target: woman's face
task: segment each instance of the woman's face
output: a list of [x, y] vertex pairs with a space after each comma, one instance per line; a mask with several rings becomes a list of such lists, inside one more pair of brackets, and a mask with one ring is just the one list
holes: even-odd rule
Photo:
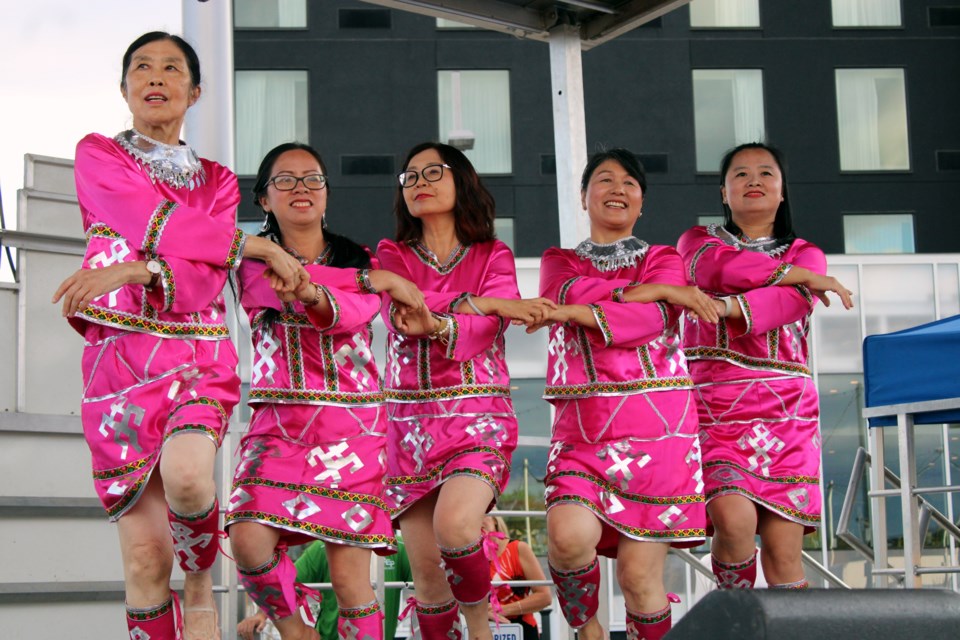
[[431, 148], [423, 151], [412, 157], [405, 168], [406, 171], [417, 171], [419, 175], [416, 182], [413, 186], [403, 189], [403, 196], [409, 212], [416, 218], [420, 219], [434, 215], [452, 215], [456, 204], [456, 190], [452, 170], [442, 166], [442, 177], [436, 181], [428, 181], [423, 176], [423, 171], [429, 167], [435, 167], [445, 164], [438, 151]]
[[126, 72], [122, 93], [133, 116], [135, 128], [149, 135], [148, 131], [171, 124], [182, 123], [187, 109], [196, 102], [200, 94], [200, 88], [193, 86], [186, 58], [180, 48], [172, 40], [156, 40], [141, 47], [132, 54], [130, 65]]
[[781, 170], [773, 156], [769, 151], [759, 148], [749, 148], [740, 151], [733, 157], [724, 178], [724, 185], [721, 189], [722, 200], [730, 207], [734, 223], [756, 224], [761, 223], [772, 224], [783, 197], [783, 183]]
[[274, 213], [282, 233], [286, 234], [289, 230], [314, 228], [320, 233], [327, 204], [327, 188], [317, 189], [309, 189], [302, 180], [297, 182], [293, 189], [288, 191], [278, 189], [273, 181], [279, 176], [291, 176], [297, 178], [324, 173], [317, 159], [306, 150], [294, 149], [281, 154], [274, 162], [265, 194], [260, 199], [261, 205], [265, 211]]
[[618, 161], [610, 159], [598, 165], [590, 177], [586, 190], [581, 192], [582, 206], [587, 210], [591, 224], [591, 231], [610, 232], [614, 234], [631, 233], [634, 225], [641, 213], [643, 193], [638, 180], [627, 172]]

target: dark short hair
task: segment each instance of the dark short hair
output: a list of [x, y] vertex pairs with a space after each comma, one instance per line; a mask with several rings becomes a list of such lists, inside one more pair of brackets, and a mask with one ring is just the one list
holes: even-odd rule
[[[773, 232], [775, 238], [781, 241], [791, 241], [796, 238], [792, 223], [792, 217], [788, 192], [787, 171], [786, 161], [783, 152], [776, 147], [762, 142], [749, 142], [737, 146], [727, 151], [722, 158], [720, 166], [720, 185], [724, 186], [726, 176], [735, 156], [742, 151], [752, 149], [764, 150], [770, 153], [781, 172], [782, 180], [782, 200], [776, 213]], [[727, 230], [735, 235], [743, 234], [741, 230], [733, 221], [731, 208], [721, 199], [721, 205], [724, 218], [724, 226]]]
[[[280, 156], [287, 152], [298, 150], [305, 151], [316, 159], [323, 173], [327, 175], [327, 168], [319, 152], [310, 145], [297, 142], [288, 142], [279, 145], [267, 152], [260, 164], [252, 190], [254, 203], [263, 211], [261, 199], [266, 193], [274, 165]], [[371, 264], [369, 255], [360, 245], [346, 237], [321, 228], [325, 240], [331, 248], [332, 254], [329, 266], [345, 268], [369, 268]], [[264, 236], [273, 236], [282, 242], [282, 234], [278, 221], [273, 213], [264, 211], [265, 217], [264, 228], [259, 235]], [[329, 191], [329, 180], [326, 187]]]
[[647, 184], [645, 172], [642, 164], [634, 153], [624, 148], [613, 148], [596, 152], [588, 159], [581, 178], [581, 191], [586, 191], [593, 174], [600, 165], [608, 160], [612, 160], [620, 164], [627, 173], [637, 180], [643, 195], [647, 193]]
[[126, 77], [134, 52], [140, 48], [155, 41], [168, 40], [175, 44], [185, 56], [193, 87], [199, 87], [201, 82], [201, 75], [199, 57], [192, 46], [179, 36], [161, 31], [154, 31], [143, 34], [131, 43], [123, 56], [121, 78], [121, 87], [125, 88]]
[[[495, 239], [494, 221], [495, 217], [495, 199], [482, 183], [474, 167], [461, 151], [450, 145], [434, 142], [424, 142], [413, 147], [406, 156], [401, 168], [406, 169], [411, 159], [418, 154], [429, 149], [435, 149], [445, 164], [449, 165], [454, 180], [455, 190], [454, 220], [457, 239], [463, 246]], [[397, 183], [394, 202], [394, 212], [396, 220], [396, 238], [398, 242], [411, 243], [421, 240], [423, 233], [422, 222], [409, 212], [403, 194], [404, 188]]]

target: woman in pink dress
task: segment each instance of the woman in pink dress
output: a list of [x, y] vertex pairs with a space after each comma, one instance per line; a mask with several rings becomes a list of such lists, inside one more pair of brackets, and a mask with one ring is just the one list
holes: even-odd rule
[[482, 545], [481, 520], [508, 483], [511, 457], [517, 441], [517, 423], [510, 397], [509, 378], [504, 353], [505, 319], [528, 321], [540, 318], [547, 307], [543, 300], [520, 301], [512, 251], [494, 236], [494, 200], [463, 153], [447, 144], [425, 143], [412, 148], [404, 162], [394, 208], [398, 223], [397, 241], [382, 240], [377, 250], [382, 267], [416, 283], [427, 300], [424, 310], [412, 309], [395, 299], [384, 312], [389, 331], [385, 383], [389, 421], [386, 494], [404, 536], [416, 585], [416, 610], [421, 636], [426, 640], [448, 640], [459, 635], [458, 604], [463, 609], [471, 638], [491, 638], [487, 618], [490, 583], [489, 564]]
[[680, 343], [679, 318], [684, 307], [715, 318], [710, 299], [694, 287], [687, 286], [680, 257], [671, 246], [652, 246], [632, 235], [647, 191], [644, 171], [632, 153], [622, 148], [593, 154], [582, 175], [581, 200], [590, 217], [590, 237], [573, 249], [548, 248], [541, 262], [540, 293], [559, 305], [549, 316], [550, 330], [545, 398], [556, 407], [546, 479], [548, 557], [563, 615], [582, 639], [599, 640], [605, 633], [596, 617], [600, 576], [597, 554], [616, 558], [617, 577], [625, 598], [628, 639], [659, 640], [671, 627], [671, 608], [663, 582], [664, 565], [669, 546], [687, 547], [702, 544], [705, 528], [695, 397]]
[[[82, 268], [64, 281], [54, 295], [54, 302], [63, 299], [63, 314], [84, 338], [82, 419], [86, 440], [91, 450], [95, 488], [111, 520], [117, 521], [124, 568], [128, 627], [132, 638], [178, 639], [182, 622], [189, 640], [210, 640], [220, 636], [209, 570], [217, 556], [219, 511], [213, 475], [215, 456], [239, 393], [236, 353], [224, 322], [223, 287], [230, 270], [237, 267], [243, 255], [270, 262], [278, 289], [293, 289], [299, 267], [296, 261], [263, 238], [247, 238], [235, 225], [235, 211], [239, 196], [235, 175], [220, 165], [202, 158], [178, 139], [186, 111], [200, 97], [200, 67], [195, 51], [181, 38], [162, 32], [149, 32], [132, 43], [124, 55], [120, 88], [133, 116], [133, 128], [111, 138], [91, 133], [77, 144], [75, 170], [78, 198], [88, 241]], [[183, 619], [169, 580], [175, 555], [185, 574]]]
[[807, 337], [811, 312], [818, 298], [828, 305], [826, 290], [839, 294], [846, 309], [852, 307], [850, 292], [833, 278], [825, 275], [826, 263], [822, 250], [795, 235], [792, 226], [784, 163], [778, 150], [761, 143], [748, 143], [729, 151], [722, 159], [720, 175], [725, 224], [693, 227], [682, 235], [678, 243], [689, 281], [717, 298], [714, 302], [720, 321], [694, 317], [684, 329], [684, 346], [700, 400], [701, 441], [708, 516], [713, 529], [712, 554], [714, 572], [721, 588], [751, 588], [756, 576], [756, 534], [760, 534], [763, 572], [770, 588], [807, 588], [801, 563], [802, 536], [818, 527], [821, 511], [818, 394], [807, 363]]
[[240, 300], [250, 319], [254, 352], [250, 398], [254, 411], [242, 444], [226, 518], [226, 522], [242, 585], [287, 640], [320, 638], [315, 629], [304, 624], [298, 609], [305, 591], [295, 583], [296, 570], [285, 548], [316, 539], [324, 541], [339, 611], [339, 637], [379, 640], [383, 637], [383, 616], [369, 580], [370, 553], [392, 554], [397, 546], [383, 494], [386, 424], [380, 376], [371, 351], [371, 322], [380, 309], [379, 290], [415, 309], [423, 305], [423, 297], [413, 284], [380, 269], [365, 248], [325, 229], [328, 189], [325, 165], [317, 151], [305, 144], [287, 143], [270, 150], [261, 163], [253, 189], [256, 203], [265, 212], [264, 235], [298, 259], [304, 274], [293, 293], [278, 293], [271, 284], [272, 270], [262, 261], [246, 260], [239, 269]]

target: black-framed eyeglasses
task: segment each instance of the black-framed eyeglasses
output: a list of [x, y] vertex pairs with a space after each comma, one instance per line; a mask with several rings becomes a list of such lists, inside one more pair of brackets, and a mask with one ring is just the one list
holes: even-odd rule
[[443, 176], [443, 168], [452, 169], [448, 164], [432, 164], [425, 166], [421, 171], [409, 170], [399, 173], [397, 177], [402, 188], [410, 188], [417, 184], [421, 175], [426, 182], [438, 182]]
[[277, 190], [284, 191], [290, 191], [294, 190], [299, 182], [302, 182], [307, 189], [312, 190], [320, 190], [324, 189], [327, 183], [327, 176], [320, 174], [311, 174], [299, 178], [291, 175], [279, 175], [269, 180], [267, 184], [273, 184]]

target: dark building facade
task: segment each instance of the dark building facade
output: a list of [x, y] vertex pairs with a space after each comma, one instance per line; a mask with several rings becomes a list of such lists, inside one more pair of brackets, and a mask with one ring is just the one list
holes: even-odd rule
[[[636, 235], [654, 243], [671, 244], [701, 216], [719, 215], [719, 148], [762, 136], [785, 151], [789, 164], [789, 185], [797, 232], [831, 253], [885, 251], [940, 253], [960, 251], [960, 2], [943, 0], [892, 0], [897, 16], [881, 26], [848, 26], [836, 16], [838, 0], [758, 0], [754, 26], [692, 26], [691, 7], [683, 7], [582, 55], [588, 152], [602, 146], [625, 146], [641, 156], [648, 170], [648, 190]], [[349, 0], [303, 0], [302, 12], [291, 17], [266, 0], [236, 0], [234, 41], [237, 78], [237, 145], [249, 157], [237, 167], [247, 194], [258, 155], [287, 138], [305, 138], [323, 153], [330, 178], [329, 217], [332, 228], [370, 245], [393, 233], [392, 206], [396, 173], [407, 149], [421, 141], [439, 139], [449, 72], [478, 71], [495, 70], [509, 101], [493, 124], [509, 130], [497, 151], [501, 168], [482, 172], [519, 257], [536, 257], [559, 240], [548, 44], [479, 29], [442, 28], [434, 18]], [[261, 93], [272, 92], [274, 72], [289, 72], [274, 106], [259, 104]], [[248, 196], [241, 209], [241, 220], [260, 219]], [[469, 129], [470, 94], [464, 91], [464, 126]], [[264, 125], [293, 119], [295, 129]], [[881, 238], [858, 243], [857, 236], [880, 234]]]

